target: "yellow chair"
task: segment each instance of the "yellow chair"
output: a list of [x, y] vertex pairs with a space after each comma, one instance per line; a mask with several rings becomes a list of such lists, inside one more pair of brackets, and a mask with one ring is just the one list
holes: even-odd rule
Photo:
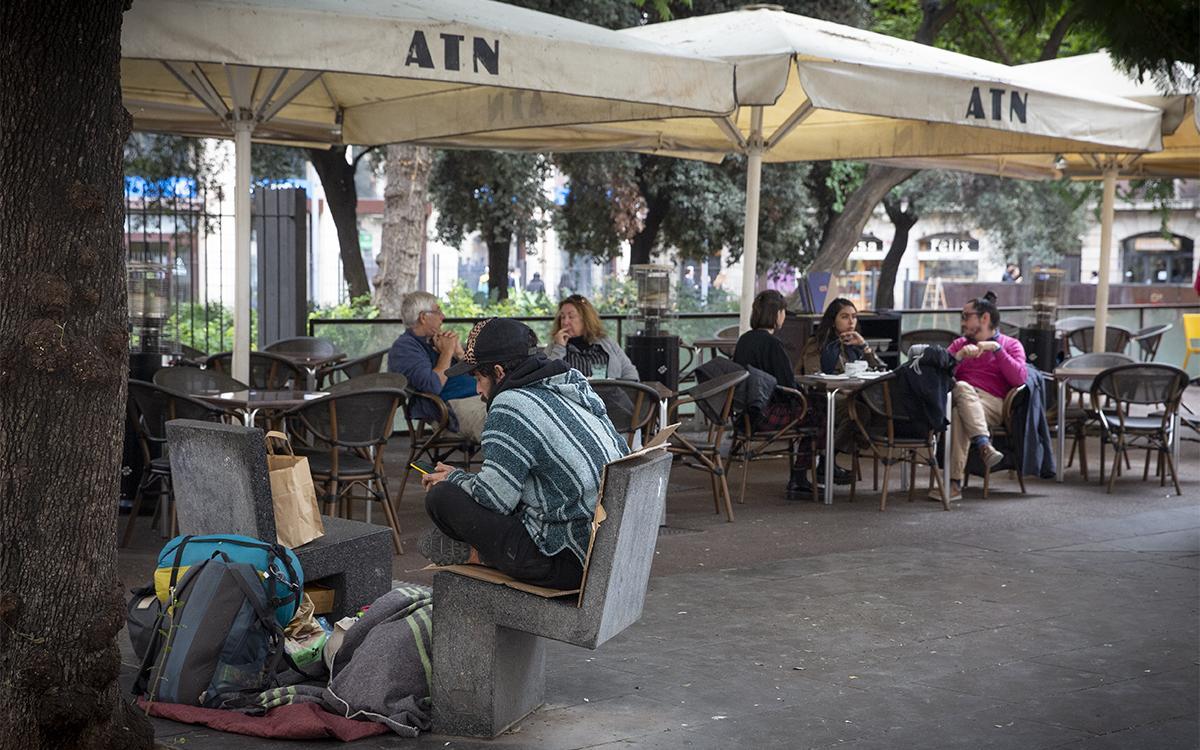
[[1200, 355], [1200, 314], [1183, 314], [1183, 320], [1184, 334], [1186, 350], [1186, 355], [1182, 366], [1186, 371], [1191, 355], [1194, 353]]

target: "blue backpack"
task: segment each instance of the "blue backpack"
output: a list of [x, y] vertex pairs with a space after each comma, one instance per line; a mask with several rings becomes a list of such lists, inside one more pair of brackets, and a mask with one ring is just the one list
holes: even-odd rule
[[266, 592], [269, 607], [273, 610], [280, 626], [286, 627], [301, 605], [304, 580], [301, 566], [295, 554], [288, 548], [249, 537], [229, 534], [195, 536], [182, 535], [169, 540], [160, 551], [154, 576], [155, 593], [163, 606], [169, 602], [173, 591], [189, 568], [219, 554], [231, 563], [246, 563], [255, 570]]

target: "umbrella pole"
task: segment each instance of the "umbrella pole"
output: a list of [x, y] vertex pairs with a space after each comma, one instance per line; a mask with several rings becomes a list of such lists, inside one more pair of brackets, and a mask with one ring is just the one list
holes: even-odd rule
[[251, 142], [250, 138], [254, 125], [252, 121], [236, 120], [233, 124], [235, 147], [235, 282], [234, 340], [233, 345], [232, 376], [241, 382], [249, 384], [250, 320], [250, 250], [251, 216], [250, 194]]
[[748, 140], [747, 157], [746, 195], [742, 268], [742, 286], [740, 304], [739, 332], [744, 333], [750, 329], [750, 319], [753, 301], [756, 291], [758, 230], [763, 143], [762, 121], [763, 111], [761, 106], [755, 106], [751, 112], [751, 132]]
[[1106, 348], [1106, 335], [1109, 300], [1109, 282], [1111, 263], [1115, 194], [1117, 167], [1115, 159], [1106, 160], [1103, 172], [1103, 183], [1101, 221], [1100, 254], [1099, 267], [1095, 303], [1095, 325], [1093, 341], [1093, 352], [1104, 352]]

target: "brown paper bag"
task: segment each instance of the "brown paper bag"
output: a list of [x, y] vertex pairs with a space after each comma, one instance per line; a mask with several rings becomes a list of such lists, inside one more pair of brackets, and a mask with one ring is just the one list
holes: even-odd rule
[[[309, 467], [307, 458], [294, 456], [288, 437], [283, 432], [272, 431], [267, 433], [268, 461], [269, 475], [272, 494], [278, 543], [290, 548], [295, 548], [324, 535], [324, 528]], [[287, 447], [287, 454], [275, 454], [273, 447], [273, 438], [282, 441]]]

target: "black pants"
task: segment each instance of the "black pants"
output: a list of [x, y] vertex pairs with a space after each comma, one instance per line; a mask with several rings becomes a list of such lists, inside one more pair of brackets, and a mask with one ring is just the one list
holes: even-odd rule
[[540, 586], [559, 589], [578, 589], [582, 578], [582, 564], [568, 548], [553, 556], [547, 556], [539, 550], [517, 514], [503, 515], [482, 507], [464, 489], [443, 480], [427, 492], [425, 504], [428, 515], [442, 532], [475, 548], [483, 562], [518, 580]]

